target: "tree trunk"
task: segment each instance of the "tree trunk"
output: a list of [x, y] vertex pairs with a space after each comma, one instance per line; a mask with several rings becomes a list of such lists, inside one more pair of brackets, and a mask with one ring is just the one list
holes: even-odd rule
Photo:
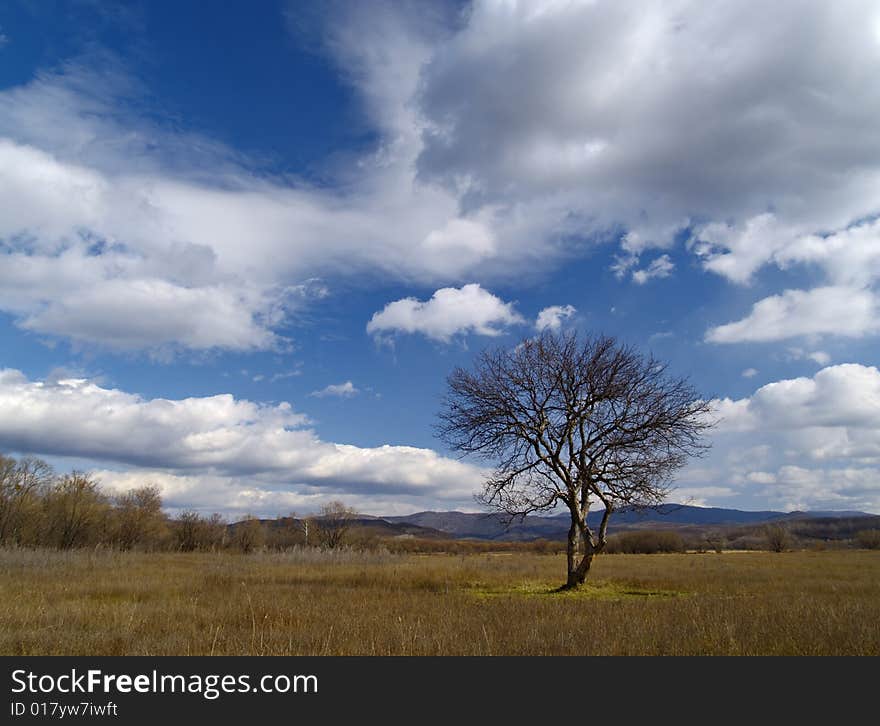
[[[568, 535], [567, 544], [567, 581], [562, 589], [575, 589], [584, 583], [591, 567], [594, 551], [586, 535], [584, 526], [579, 526], [577, 522], [573, 519]], [[580, 544], [584, 544], [581, 549]]]
[[563, 588], [568, 589], [577, 587], [579, 583], [576, 580], [578, 545], [578, 540], [576, 522], [572, 520], [567, 539], [567, 573], [568, 575], [566, 584]]

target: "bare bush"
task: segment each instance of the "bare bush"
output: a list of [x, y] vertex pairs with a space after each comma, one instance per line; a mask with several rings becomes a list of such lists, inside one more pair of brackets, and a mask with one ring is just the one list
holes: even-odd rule
[[791, 548], [793, 540], [790, 530], [784, 525], [780, 524], [766, 525], [764, 532], [767, 546], [770, 551], [779, 553], [784, 552]]
[[215, 513], [206, 519], [194, 511], [184, 511], [179, 514], [173, 524], [173, 530], [177, 547], [181, 551], [187, 552], [199, 550], [210, 551], [219, 549], [226, 544], [226, 523], [221, 515]]
[[0, 455], [0, 545], [11, 545], [32, 544], [38, 537], [41, 499], [54, 480], [54, 472], [47, 463], [39, 459], [28, 457], [18, 460]]
[[247, 554], [260, 549], [265, 545], [266, 538], [266, 534], [263, 526], [259, 519], [251, 515], [246, 515], [245, 518], [233, 525], [233, 531], [232, 542], [235, 547], [243, 553]]
[[99, 490], [97, 482], [82, 472], [73, 472], [63, 476], [53, 484], [43, 500], [44, 524], [47, 541], [62, 550], [85, 545], [102, 540], [106, 529], [109, 506], [107, 499]]
[[860, 531], [855, 535], [856, 542], [859, 547], [865, 549], [880, 549], [880, 529], [869, 529]]
[[670, 531], [635, 531], [620, 533], [609, 537], [608, 543], [605, 552], [611, 554], [645, 554], [668, 553], [680, 553], [686, 550], [685, 541], [679, 533]]
[[319, 516], [315, 518], [318, 539], [322, 547], [333, 549], [341, 546], [344, 542], [351, 526], [358, 516], [357, 512], [340, 501], [333, 501], [321, 507]]
[[152, 549], [161, 545], [168, 535], [167, 521], [162, 509], [162, 501], [159, 489], [154, 486], [143, 486], [116, 497], [112, 520], [112, 542], [122, 550], [137, 548]]

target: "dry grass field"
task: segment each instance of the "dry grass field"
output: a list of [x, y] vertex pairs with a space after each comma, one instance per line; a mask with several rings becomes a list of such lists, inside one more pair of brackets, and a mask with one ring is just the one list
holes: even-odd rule
[[639, 555], [605, 555], [596, 561], [591, 585], [576, 593], [553, 593], [565, 570], [561, 557], [535, 554], [395, 555], [368, 552], [301, 550], [281, 554], [137, 553], [0, 549], [0, 653], [7, 655], [67, 654], [86, 655], [229, 654], [297, 655], [706, 654], [880, 654], [880, 551]]

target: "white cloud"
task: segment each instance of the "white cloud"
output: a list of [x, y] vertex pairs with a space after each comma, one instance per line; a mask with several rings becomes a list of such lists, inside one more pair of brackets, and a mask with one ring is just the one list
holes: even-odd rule
[[247, 477], [223, 476], [208, 474], [173, 474], [166, 471], [151, 469], [124, 470], [99, 468], [90, 471], [106, 491], [120, 493], [145, 485], [157, 486], [161, 493], [164, 507], [171, 512], [194, 509], [204, 513], [219, 512], [232, 519], [248, 514], [264, 517], [273, 517], [294, 512], [300, 515], [318, 512], [321, 505], [340, 498], [361, 513], [376, 515], [408, 514], [428, 507], [469, 509], [466, 497], [462, 500], [435, 498], [426, 493], [414, 494], [387, 492], [354, 491], [349, 487], [337, 488], [331, 485], [311, 486], [304, 484], [291, 485], [273, 478], [260, 475]]
[[[874, 286], [880, 278], [880, 220], [858, 223], [828, 235], [810, 234], [804, 225], [782, 225], [774, 214], [765, 213], [748, 221], [739, 228], [724, 224], [710, 224], [698, 230], [695, 251], [704, 257], [706, 267], [738, 283], [747, 283], [758, 268], [769, 263], [785, 270], [794, 266], [818, 268], [832, 285], [804, 291], [789, 290], [756, 303], [751, 316], [745, 320], [708, 331], [708, 338], [731, 336], [730, 343], [745, 340], [779, 340], [800, 335], [835, 335], [854, 337], [876, 333], [880, 327], [876, 321], [878, 302]], [[816, 362], [825, 366], [831, 359], [819, 350]], [[753, 331], [746, 330], [754, 323], [758, 329]]]
[[[346, 160], [333, 184], [317, 187], [300, 180], [266, 179], [247, 160], [210, 139], [174, 132], [132, 114], [148, 93], [130, 78], [76, 64], [0, 93], [0, 222], [1, 254], [37, 278], [37, 287], [18, 299], [3, 282], [0, 309], [47, 335], [75, 334], [83, 344], [130, 348], [174, 345], [245, 350], [277, 346], [276, 332], [293, 304], [286, 291], [318, 272], [343, 276], [375, 272], [421, 284], [462, 284], [479, 270], [483, 280], [530, 271], [582, 250], [584, 240], [607, 241], [623, 234], [622, 248], [634, 267], [646, 249], [670, 246], [678, 232], [697, 220], [695, 244], [710, 269], [742, 281], [764, 264], [821, 264], [833, 286], [860, 286], [855, 277], [876, 279], [876, 222], [851, 226], [879, 212], [880, 157], [876, 119], [880, 112], [873, 71], [879, 51], [873, 32], [877, 10], [869, 0], [834, 3], [746, 2], [720, 5], [685, 1], [639, 5], [609, 2], [525, 4], [477, 0], [464, 16], [435, 6], [428, 12], [406, 4], [334, 5], [324, 24], [306, 34], [330, 55], [360, 98], [379, 141], [370, 153]], [[112, 307], [100, 308], [116, 284], [163, 288], [154, 307], [147, 297], [130, 310], [133, 334], [121, 340]], [[164, 311], [169, 301], [206, 299], [199, 335]], [[219, 309], [235, 299], [241, 311], [231, 331], [221, 312], [210, 313], [215, 298]], [[642, 281], [651, 267], [634, 272]]]
[[[681, 220], [747, 220], [774, 206], [781, 218], [826, 229], [845, 225], [877, 207], [878, 153], [875, 119], [880, 108], [870, 71], [879, 53], [870, 28], [877, 8], [867, 0], [837, 4], [778, 2], [768, 11], [765, 3], [710, 4], [684, 1], [635, 5], [609, 2], [535, 3], [475, 2], [457, 34], [440, 46], [426, 66], [420, 104], [428, 123], [420, 165], [421, 173], [462, 191], [472, 204], [564, 195], [592, 226], [622, 224], [639, 239], [639, 247], [667, 245]], [[845, 117], [847, 134], [839, 133]]]
[[706, 487], [680, 487], [675, 490], [675, 499], [679, 503], [695, 506], [710, 506], [710, 500], [717, 501], [735, 494], [735, 490], [728, 487], [716, 486], [708, 486]]
[[742, 377], [747, 378], [751, 378], [757, 375], [759, 371], [756, 369], [751, 367], [742, 371]]
[[272, 375], [270, 381], [273, 383], [302, 375], [302, 370], [298, 369], [294, 369], [296, 370], [282, 372]]
[[813, 376], [779, 381], [762, 386], [749, 397], [737, 400], [724, 399], [715, 402], [720, 424], [712, 434], [713, 446], [706, 458], [694, 461], [682, 474], [680, 481], [684, 488], [721, 486], [731, 489], [731, 494], [714, 497], [712, 502], [754, 508], [815, 509], [855, 509], [880, 512], [880, 370], [852, 363], [823, 368]]
[[787, 358], [791, 360], [801, 360], [805, 359], [810, 360], [822, 367], [827, 366], [831, 361], [831, 355], [823, 350], [810, 351], [797, 347], [789, 347], [787, 350]]
[[796, 337], [826, 335], [855, 338], [876, 332], [880, 326], [880, 305], [875, 294], [868, 290], [832, 286], [804, 290], [786, 290], [780, 295], [773, 295], [755, 303], [750, 314], [741, 320], [712, 328], [706, 334], [707, 341], [717, 343], [764, 342], [783, 340]]
[[540, 311], [537, 317], [535, 325], [536, 330], [541, 331], [548, 329], [553, 331], [557, 331], [561, 328], [563, 320], [569, 319], [577, 312], [575, 307], [571, 305], [565, 305], [561, 306], [555, 305], [544, 308]]
[[[190, 348], [269, 349], [280, 345], [275, 331], [300, 305], [325, 297], [328, 288], [312, 279], [319, 270], [342, 276], [369, 269], [404, 280], [456, 279], [467, 270], [497, 258], [500, 265], [531, 254], [524, 234], [505, 234], [506, 247], [498, 248], [495, 235], [509, 226], [490, 210], [460, 214], [458, 200], [446, 191], [414, 181], [414, 137], [399, 125], [414, 122], [411, 113], [379, 129], [388, 145], [350, 165], [351, 170], [335, 188], [264, 179], [251, 172], [249, 162], [212, 141], [166, 131], [119, 110], [133, 105], [116, 102], [132, 92], [130, 79], [107, 78], [79, 65], [57, 74], [42, 74], [28, 85], [0, 92], [0, 194], [5, 200], [0, 217], [0, 310], [11, 313], [19, 325], [44, 334], [70, 338], [82, 344], [121, 350]], [[377, 58], [371, 73], [384, 74], [390, 66]], [[114, 304], [121, 289], [126, 290], [124, 311]]]
[[435, 340], [448, 342], [453, 336], [470, 333], [486, 336], [498, 336], [509, 326], [524, 323], [524, 319], [515, 311], [512, 303], [506, 303], [477, 284], [471, 283], [459, 288], [443, 288], [436, 291], [428, 301], [422, 301], [409, 297], [389, 303], [382, 310], [374, 313], [366, 328], [368, 333], [378, 337], [400, 333], [420, 333]]
[[667, 254], [665, 254], [653, 260], [647, 268], [636, 270], [632, 272], [632, 278], [635, 283], [641, 285], [655, 278], [662, 279], [670, 276], [675, 266]]
[[314, 391], [308, 395], [314, 397], [331, 397], [348, 398], [356, 395], [360, 392], [350, 380], [343, 383], [337, 384], [330, 384], [322, 389]]
[[[864, 290], [880, 278], [880, 201], [880, 140], [876, 123], [880, 105], [871, 71], [880, 56], [871, 28], [876, 24], [876, 5], [868, 0], [854, 0], [838, 4], [778, 2], [769, 10], [760, 1], [724, 4], [683, 1], [668, 3], [503, 3], [476, 1], [459, 29], [437, 49], [425, 67], [419, 104], [426, 121], [418, 167], [423, 177], [439, 181], [460, 195], [469, 210], [491, 205], [550, 210], [564, 207], [578, 225], [577, 234], [602, 236], [607, 230], [622, 230], [621, 251], [612, 269], [640, 284], [669, 273], [671, 261], [665, 255], [639, 270], [639, 259], [648, 249], [670, 247], [683, 229], [692, 230], [691, 246], [707, 269], [738, 283], [748, 283], [763, 265], [817, 267], [825, 277], [821, 286]], [[790, 327], [806, 327], [799, 318]]]
[[[864, 287], [880, 277], [880, 219], [861, 221], [827, 234], [810, 233], [807, 225], [792, 222], [784, 223], [774, 213], [763, 213], [737, 225], [713, 223], [698, 227], [691, 243], [707, 268], [738, 283], [748, 283], [757, 269], [766, 264], [773, 264], [783, 269], [798, 265], [818, 267], [833, 284], [854, 287]], [[880, 212], [880, 207], [866, 207], [865, 214]]]
[[230, 394], [174, 400], [145, 398], [82, 379], [32, 381], [16, 370], [0, 370], [0, 445], [4, 450], [48, 456], [64, 456], [132, 467], [140, 482], [152, 471], [190, 481], [198, 490], [175, 499], [180, 508], [202, 500], [221, 501], [227, 495], [198, 487], [222, 486], [221, 492], [250, 490], [315, 495], [328, 491], [362, 497], [378, 494], [383, 502], [396, 497], [465, 501], [478, 489], [484, 472], [473, 466], [443, 457], [431, 450], [405, 446], [359, 447], [322, 441], [308, 426], [308, 419], [285, 403], [270, 405], [235, 399]]

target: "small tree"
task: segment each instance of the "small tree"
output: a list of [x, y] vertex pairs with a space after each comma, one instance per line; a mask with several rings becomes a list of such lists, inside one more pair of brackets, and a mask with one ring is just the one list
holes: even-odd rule
[[264, 546], [266, 537], [262, 523], [259, 519], [251, 515], [246, 515], [244, 519], [234, 525], [233, 532], [233, 543], [242, 553], [247, 554]]
[[114, 543], [124, 551], [138, 546], [147, 547], [157, 544], [166, 534], [167, 528], [165, 517], [162, 511], [162, 501], [159, 489], [154, 486], [143, 486], [116, 497], [116, 506], [113, 514], [114, 524], [112, 535]]
[[184, 511], [179, 514], [174, 523], [174, 532], [177, 542], [177, 548], [183, 552], [190, 552], [199, 548], [201, 536], [202, 520], [198, 513], [194, 511]]
[[314, 537], [315, 525], [313, 516], [299, 516], [296, 511], [291, 511], [287, 517], [280, 517], [281, 527], [284, 532], [283, 538], [286, 543], [288, 541], [294, 544], [302, 544], [308, 547]]
[[13, 458], [0, 455], [0, 544], [21, 544], [38, 535], [40, 529], [38, 519], [40, 500], [52, 484], [54, 477], [53, 469], [45, 462], [39, 459], [27, 457], [17, 461]]
[[61, 549], [68, 549], [85, 545], [99, 537], [99, 530], [104, 525], [108, 510], [107, 498], [100, 492], [97, 482], [85, 474], [75, 471], [60, 478], [50, 489], [43, 501], [46, 520], [46, 531], [50, 541]]
[[[439, 434], [453, 449], [466, 454], [475, 454], [497, 463], [494, 474], [487, 480], [480, 501], [512, 518], [565, 506], [571, 516], [567, 542], [567, 588], [576, 588], [585, 581], [594, 556], [606, 546], [608, 522], [616, 508], [654, 506], [665, 500], [673, 473], [705, 448], [701, 436], [709, 426], [710, 407], [685, 380], [668, 375], [666, 366], [609, 337], [597, 336], [579, 340], [576, 334], [547, 332], [522, 342], [515, 348], [486, 351], [477, 356], [473, 372], [458, 368], [448, 377], [448, 391], [440, 415]], [[605, 509], [597, 528], [588, 524], [588, 515], [595, 502]]]
[[717, 553], [722, 553], [726, 542], [726, 536], [721, 532], [711, 532], [706, 537], [706, 545]]
[[217, 551], [223, 548], [227, 542], [227, 538], [228, 528], [226, 519], [221, 514], [214, 512], [201, 522], [203, 522], [201, 530], [201, 547], [211, 551]]
[[865, 530], [862, 530], [856, 533], [855, 537], [858, 547], [866, 549], [880, 549], [880, 529], [869, 529]]
[[304, 516], [299, 521], [300, 532], [302, 532], [305, 546], [310, 546], [314, 537], [315, 528], [315, 519], [311, 516]]
[[358, 514], [355, 510], [347, 506], [340, 501], [333, 501], [322, 506], [319, 515], [315, 520], [319, 540], [322, 546], [330, 549], [334, 549], [342, 545], [353, 522], [357, 518]]
[[792, 542], [792, 537], [788, 528], [781, 524], [767, 525], [764, 532], [766, 539], [769, 551], [780, 553], [790, 549]]
[[197, 550], [216, 550], [222, 548], [226, 543], [227, 523], [220, 514], [215, 513], [206, 518], [193, 511], [182, 511], [173, 523], [173, 530], [177, 543], [177, 548], [181, 551], [187, 552]]

